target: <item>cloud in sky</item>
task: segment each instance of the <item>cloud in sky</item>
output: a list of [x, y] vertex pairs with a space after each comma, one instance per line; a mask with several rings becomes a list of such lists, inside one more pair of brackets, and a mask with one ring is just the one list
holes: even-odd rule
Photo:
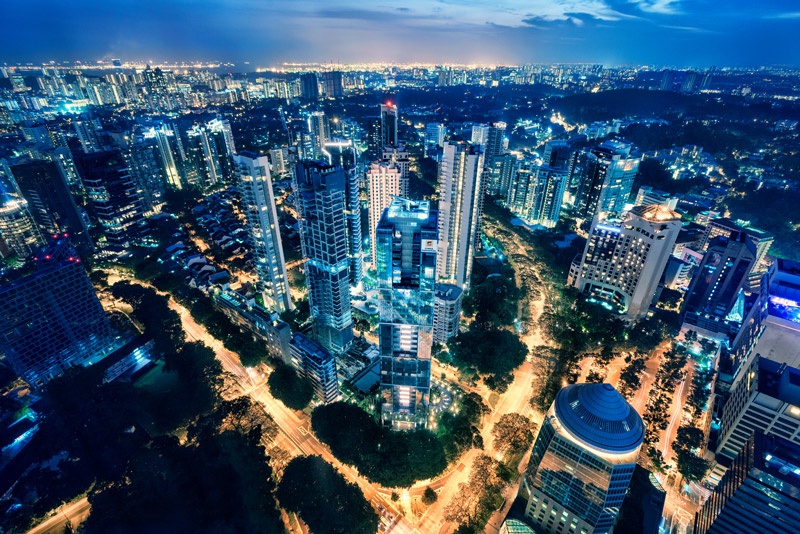
[[519, 63], [528, 62], [590, 62], [688, 65], [785, 63], [800, 64], [800, 50], [794, 40], [800, 29], [800, 17], [795, 0], [763, 0], [756, 5], [750, 0], [482, 0], [407, 0], [401, 3], [385, 0], [116, 0], [5, 0], [3, 10], [7, 23], [0, 35], [0, 61], [12, 62], [103, 58], [108, 56], [142, 59], [220, 59], [264, 65], [292, 61], [394, 61]]

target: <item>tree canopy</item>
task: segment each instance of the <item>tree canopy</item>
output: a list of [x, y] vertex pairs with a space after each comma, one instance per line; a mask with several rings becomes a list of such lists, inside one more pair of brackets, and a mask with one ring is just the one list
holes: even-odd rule
[[408, 487], [418, 480], [430, 479], [446, 469], [447, 462], [443, 445], [434, 434], [426, 430], [419, 430], [407, 432], [397, 432], [379, 426], [371, 416], [355, 405], [341, 402], [317, 407], [312, 414], [312, 428], [319, 439], [328, 445], [335, 456], [341, 461], [355, 466], [369, 480], [388, 487]]
[[296, 371], [289, 366], [284, 364], [277, 364], [275, 368], [270, 375], [268, 381], [268, 386], [271, 394], [282, 402], [288, 407], [294, 410], [301, 410], [307, 407], [311, 401], [314, 393], [312, 384], [308, 378], [299, 376]]
[[378, 516], [364, 497], [357, 485], [347, 482], [343, 476], [319, 456], [304, 456], [295, 458], [287, 465], [277, 490], [277, 498], [285, 509], [297, 513], [315, 534], [372, 534], [377, 531], [379, 522]]

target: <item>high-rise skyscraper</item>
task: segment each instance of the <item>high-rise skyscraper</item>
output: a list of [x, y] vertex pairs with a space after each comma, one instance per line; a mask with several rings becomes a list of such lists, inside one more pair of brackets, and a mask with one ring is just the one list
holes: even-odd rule
[[507, 196], [507, 205], [512, 212], [529, 224], [550, 228], [557, 224], [567, 182], [567, 170], [535, 165], [530, 160], [522, 162], [514, 172]]
[[4, 160], [0, 160], [0, 256], [5, 257], [15, 255], [25, 258], [34, 252], [44, 241], [40, 231], [29, 209], [28, 203], [22, 195], [10, 168]]
[[464, 292], [460, 287], [448, 284], [436, 284], [435, 288], [434, 311], [433, 342], [444, 344], [452, 337], [458, 334], [459, 330], [463, 296]]
[[89, 200], [89, 213], [102, 228], [109, 248], [118, 251], [126, 249], [132, 242], [142, 234], [145, 222], [142, 198], [125, 160], [119, 151], [107, 151], [83, 155], [76, 158], [75, 162]]
[[325, 95], [329, 98], [340, 98], [344, 95], [343, 88], [343, 76], [341, 71], [328, 71], [323, 73], [323, 78], [325, 89]]
[[300, 216], [299, 225], [303, 255], [307, 260], [305, 264], [306, 283], [309, 292], [314, 338], [331, 352], [340, 353], [347, 348], [353, 338], [350, 298], [350, 284], [346, 208], [347, 176], [343, 168], [306, 161], [296, 164], [295, 179], [296, 207]]
[[382, 215], [376, 231], [377, 275], [379, 298], [379, 339], [381, 362], [382, 419], [385, 425], [398, 429], [410, 429], [424, 427], [427, 417], [425, 409], [429, 396], [437, 246], [437, 215], [426, 201], [413, 201], [396, 197]]
[[331, 165], [339, 166], [343, 168], [346, 177], [345, 206], [344, 212], [347, 226], [348, 255], [350, 259], [350, 282], [353, 287], [361, 286], [363, 276], [362, 231], [359, 172], [357, 167], [358, 159], [357, 152], [351, 140], [335, 139], [325, 145], [325, 151]]
[[381, 161], [386, 164], [393, 164], [399, 169], [401, 177], [400, 186], [400, 196], [407, 197], [409, 189], [410, 158], [404, 142], [400, 142], [399, 145], [387, 145], [383, 147]]
[[308, 118], [308, 130], [311, 137], [313, 149], [313, 159], [320, 160], [324, 160], [324, 147], [331, 139], [329, 124], [324, 112], [322, 111], [314, 111]]
[[367, 182], [369, 190], [369, 202], [370, 244], [372, 252], [372, 259], [373, 267], [376, 263], [376, 228], [384, 211], [391, 203], [394, 196], [400, 196], [402, 176], [399, 168], [395, 164], [372, 163], [367, 172]]
[[590, 150], [586, 156], [586, 160], [583, 166], [577, 193], [576, 201], [577, 215], [587, 221], [591, 220], [597, 213], [604, 212], [612, 213], [617, 215], [621, 214], [630, 195], [634, 179], [638, 171], [639, 158], [630, 158], [631, 145], [618, 141], [607, 141], [598, 147]]
[[318, 79], [315, 73], [311, 72], [301, 74], [300, 79], [300, 90], [302, 98], [308, 100], [317, 100], [319, 97], [319, 92]]
[[540, 531], [550, 533], [601, 534], [608, 533], [614, 525], [636, 465], [638, 454], [644, 438], [645, 430], [641, 417], [610, 384], [571, 384], [560, 390], [546, 415], [534, 445], [520, 493], [527, 501], [525, 515]]
[[0, 347], [15, 371], [33, 386], [39, 386], [60, 375], [69, 367], [94, 363], [111, 352], [115, 348], [115, 339], [106, 316], [78, 256], [65, 237], [56, 237], [34, 257], [35, 270], [28, 274], [20, 273], [19, 278], [12, 272], [10, 281], [0, 286]]
[[426, 125], [424, 150], [427, 157], [431, 157], [434, 152], [439, 148], [442, 148], [444, 144], [444, 138], [447, 130], [444, 124], [440, 123], [428, 123]]
[[93, 247], [88, 236], [88, 229], [78, 209], [65, 178], [56, 163], [49, 161], [33, 160], [11, 166], [11, 170], [20, 192], [27, 201], [31, 214], [42, 232], [49, 235], [68, 233], [71, 241], [83, 255], [90, 253]]
[[398, 122], [399, 118], [397, 106], [390, 102], [385, 103], [380, 106], [381, 117], [380, 118], [380, 136], [381, 147], [388, 145], [398, 146]]
[[440, 282], [454, 284], [464, 289], [468, 287], [470, 281], [474, 252], [478, 243], [483, 206], [483, 155], [479, 146], [463, 143], [445, 142], [444, 151], [439, 170], [439, 250], [437, 276]]
[[693, 534], [738, 534], [745, 532], [764, 534], [783, 534], [796, 531], [800, 522], [800, 445], [778, 437], [756, 432], [747, 439], [728, 470], [695, 517]]
[[646, 314], [650, 306], [681, 227], [681, 216], [663, 205], [635, 206], [619, 220], [600, 212], [594, 219], [583, 254], [574, 260], [571, 267], [568, 282], [591, 300], [599, 302], [620, 314], [624, 314], [630, 319], [638, 319]]
[[248, 152], [242, 152], [234, 156], [238, 185], [241, 195], [253, 252], [253, 257], [258, 278], [258, 289], [262, 294], [265, 306], [280, 313], [293, 308], [290, 295], [279, 228], [279, 224], [267, 157]]
[[719, 236], [712, 240], [706, 253], [692, 280], [685, 298], [682, 312], [684, 325], [699, 331], [704, 335], [726, 339], [732, 332], [732, 323], [741, 324], [743, 317], [733, 318], [729, 317], [740, 297], [740, 293], [755, 262], [756, 247], [745, 232], [736, 232], [729, 237]]

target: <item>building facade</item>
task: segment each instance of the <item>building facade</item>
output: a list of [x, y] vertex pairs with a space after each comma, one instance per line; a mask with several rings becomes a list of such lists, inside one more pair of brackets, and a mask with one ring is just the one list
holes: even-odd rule
[[439, 282], [453, 284], [466, 289], [470, 281], [474, 254], [479, 238], [483, 204], [483, 191], [484, 158], [480, 147], [463, 143], [445, 142], [443, 157], [439, 171], [439, 244], [437, 274]]
[[449, 284], [436, 284], [435, 288], [434, 305], [434, 316], [433, 341], [437, 343], [444, 344], [452, 337], [458, 334], [460, 325], [460, 320], [463, 296], [464, 292], [460, 287]]
[[116, 349], [116, 341], [108, 320], [79, 257], [66, 238], [58, 236], [36, 254], [32, 262], [30, 271], [0, 287], [0, 347], [14, 370], [33, 387], [40, 386], [63, 373], [70, 367], [95, 363]]
[[413, 201], [396, 197], [382, 215], [376, 231], [377, 273], [379, 300], [379, 340], [381, 363], [382, 420], [385, 425], [397, 429], [410, 429], [424, 427], [427, 419], [426, 407], [429, 397], [437, 246], [437, 215], [426, 201]]
[[546, 415], [533, 449], [520, 491], [523, 498], [527, 500], [525, 516], [543, 532], [553, 533], [598, 534], [610, 532], [614, 525], [636, 465], [638, 454], [644, 438], [645, 429], [641, 417], [610, 384], [572, 384], [560, 390]]
[[402, 177], [400, 170], [396, 165], [375, 162], [370, 165], [366, 175], [369, 193], [369, 205], [370, 243], [372, 254], [372, 265], [376, 265], [376, 229], [384, 211], [391, 204], [393, 197], [400, 196]]
[[568, 282], [589, 298], [632, 320], [638, 319], [647, 313], [671, 253], [681, 227], [681, 216], [663, 205], [635, 206], [620, 219], [611, 218], [602, 213], [594, 219], [583, 254], [573, 261]]
[[729, 469], [709, 498], [695, 517], [693, 534], [737, 534], [745, 532], [764, 534], [783, 534], [797, 531], [800, 520], [800, 446], [781, 438], [756, 432], [745, 441]]
[[350, 303], [350, 258], [348, 251], [346, 204], [347, 174], [342, 167], [330, 166], [315, 162], [303, 161], [296, 164], [294, 185], [303, 257], [307, 259], [305, 266], [306, 284], [309, 290], [309, 299], [313, 325], [314, 338], [329, 351], [337, 353], [344, 351], [353, 339], [353, 322]]
[[338, 401], [340, 394], [338, 386], [337, 368], [335, 357], [321, 345], [300, 333], [293, 333], [290, 348], [298, 370], [311, 381], [315, 395], [320, 401], [326, 404]]
[[267, 157], [247, 152], [243, 152], [234, 156], [238, 184], [241, 195], [253, 252], [253, 257], [258, 278], [258, 289], [264, 300], [264, 305], [280, 313], [293, 308], [290, 296], [284, 257], [279, 229], [279, 224]]

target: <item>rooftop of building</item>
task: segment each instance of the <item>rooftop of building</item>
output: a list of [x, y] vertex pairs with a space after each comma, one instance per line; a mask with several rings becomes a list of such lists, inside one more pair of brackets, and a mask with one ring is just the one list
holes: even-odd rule
[[634, 206], [631, 210], [631, 212], [651, 222], [668, 222], [677, 220], [681, 220], [681, 216], [676, 212], [665, 205], [659, 204], [650, 204], [652, 205], [638, 206]]
[[507, 519], [504, 523], [504, 529], [507, 534], [535, 534], [535, 530], [521, 521], [516, 519]]
[[454, 301], [458, 299], [464, 291], [461, 288], [455, 285], [449, 284], [437, 283], [435, 286], [435, 297], [442, 300]]
[[593, 384], [574, 384], [562, 388], [556, 396], [554, 403], [555, 413], [560, 423], [578, 440], [591, 448], [612, 454], [625, 454], [635, 451], [643, 442], [645, 430], [641, 417], [611, 384]]
[[754, 467], [771, 475], [781, 481], [794, 487], [795, 491], [800, 488], [800, 445], [774, 435], [756, 432], [754, 436], [755, 453], [754, 458]]
[[759, 354], [763, 358], [767, 358], [779, 364], [785, 364], [792, 367], [800, 368], [800, 325], [792, 321], [771, 313], [765, 321], [765, 327], [759, 339], [753, 349], [753, 353]]
[[318, 362], [322, 363], [333, 359], [334, 358], [332, 354], [318, 343], [312, 339], [300, 333], [293, 333], [292, 338], [292, 344], [301, 350], [307, 355]]

